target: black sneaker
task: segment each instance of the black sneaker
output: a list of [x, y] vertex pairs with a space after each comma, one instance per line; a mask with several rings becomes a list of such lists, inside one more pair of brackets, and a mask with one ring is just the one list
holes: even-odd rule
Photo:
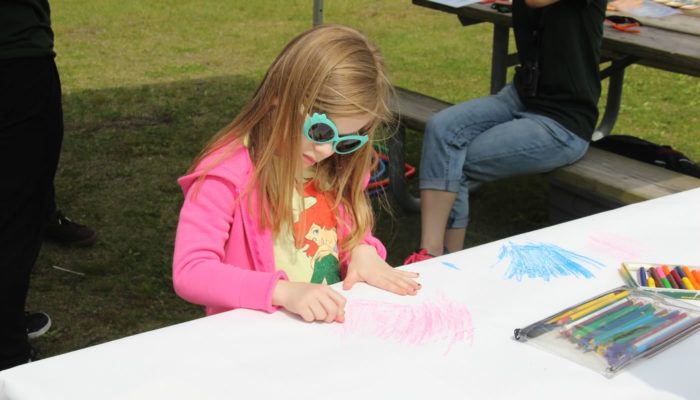
[[29, 339], [33, 339], [38, 337], [42, 335], [48, 331], [51, 325], [51, 320], [49, 316], [45, 313], [41, 312], [29, 313], [31, 312], [25, 312], [25, 318], [27, 329], [27, 335]]
[[30, 345], [30, 349], [28, 361], [29, 363], [40, 360], [41, 358], [37, 349], [34, 347]]
[[51, 215], [46, 227], [45, 236], [45, 240], [53, 241], [61, 244], [82, 247], [92, 246], [96, 240], [96, 234], [92, 229], [84, 225], [75, 222], [68, 218], [60, 211], [56, 211]]

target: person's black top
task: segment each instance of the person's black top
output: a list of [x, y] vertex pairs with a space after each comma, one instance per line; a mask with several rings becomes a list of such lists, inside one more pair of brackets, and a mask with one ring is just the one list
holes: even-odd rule
[[53, 48], [53, 32], [51, 26], [49, 0], [0, 0], [0, 60], [28, 57], [55, 56]]
[[590, 141], [598, 116], [597, 105], [601, 90], [599, 71], [600, 51], [606, 4], [606, 0], [562, 0], [548, 6], [536, 9], [527, 7], [524, 0], [513, 0], [513, 26], [521, 65], [533, 65], [536, 58], [539, 71], [535, 94], [529, 93], [528, 78], [525, 68], [519, 68], [514, 78], [514, 84], [523, 103], [529, 111], [550, 117], [580, 137]]

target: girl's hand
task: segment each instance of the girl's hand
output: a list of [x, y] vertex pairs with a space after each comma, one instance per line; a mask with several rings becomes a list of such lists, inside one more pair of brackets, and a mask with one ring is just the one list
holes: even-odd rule
[[291, 282], [284, 280], [279, 280], [274, 290], [272, 297], [272, 304], [276, 306], [280, 306], [293, 313], [298, 315], [307, 322], [317, 321], [334, 322], [344, 322], [344, 309], [346, 302], [345, 298], [328, 286], [322, 284], [318, 284], [295, 282]]
[[343, 284], [343, 289], [348, 290], [357, 282], [366, 282], [371, 285], [400, 295], [416, 295], [418, 291], [422, 285], [414, 280], [420, 275], [418, 273], [399, 270], [393, 268], [382, 259], [377, 253], [374, 247], [367, 245], [359, 245], [352, 252], [347, 274]]

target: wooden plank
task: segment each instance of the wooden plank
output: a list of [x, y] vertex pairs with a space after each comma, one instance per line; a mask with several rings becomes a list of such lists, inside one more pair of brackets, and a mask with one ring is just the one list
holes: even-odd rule
[[657, 28], [700, 36], [700, 19], [689, 15], [681, 14], [672, 15], [661, 18], [654, 18], [635, 15], [622, 11], [608, 11], [606, 15], [618, 15], [631, 17], [639, 21], [643, 25]]
[[399, 118], [399, 123], [408, 128], [420, 131], [424, 130], [428, 120], [436, 113], [452, 105], [452, 104], [429, 96], [402, 88], [396, 86], [395, 91], [396, 97], [390, 100], [390, 108], [396, 117]]
[[[601, 51], [605, 56], [617, 59], [627, 56], [631, 56], [640, 58], [639, 64], [645, 65], [664, 70], [696, 76], [700, 76], [700, 37], [686, 33], [677, 32], [648, 26], [641, 26], [639, 34], [632, 34], [618, 31], [609, 26], [605, 26]], [[512, 15], [504, 13], [499, 13], [488, 5], [478, 3], [459, 8], [454, 8], [434, 3], [428, 0], [412, 0], [413, 4], [457, 15], [461, 18], [492, 23], [503, 26], [512, 26]]]
[[584, 191], [596, 193], [608, 198], [615, 199], [624, 204], [634, 203], [700, 187], [700, 179], [692, 177], [595, 148], [590, 148], [585, 156], [575, 164], [558, 169], [548, 174], [548, 178], [562, 182], [570, 186], [578, 187]]

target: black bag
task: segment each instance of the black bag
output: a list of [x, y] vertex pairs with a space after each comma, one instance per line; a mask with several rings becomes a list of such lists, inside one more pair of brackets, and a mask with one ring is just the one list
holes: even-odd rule
[[622, 135], [610, 135], [591, 143], [592, 146], [631, 158], [644, 162], [652, 164], [687, 175], [700, 178], [700, 166], [687, 158], [684, 154], [667, 145], [659, 145], [634, 136]]

